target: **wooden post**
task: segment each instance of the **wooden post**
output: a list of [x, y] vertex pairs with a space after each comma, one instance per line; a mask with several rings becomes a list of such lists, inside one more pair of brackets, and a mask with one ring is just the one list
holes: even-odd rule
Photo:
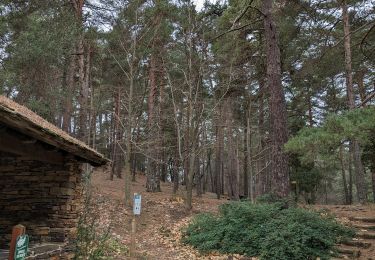
[[136, 221], [137, 215], [140, 215], [141, 211], [141, 194], [135, 193], [134, 192], [133, 203], [133, 217], [131, 225], [131, 243], [129, 251], [130, 257], [131, 259], [136, 258], [136, 253], [135, 255], [136, 247], [135, 243], [136, 227]]
[[25, 234], [25, 230], [26, 230], [25, 226], [19, 224], [15, 226], [14, 226], [12, 230], [12, 234], [10, 246], [9, 255], [8, 260], [14, 260], [14, 256], [16, 245], [16, 243], [18, 236]]
[[131, 243], [129, 253], [130, 253], [130, 257], [132, 258], [134, 257], [135, 259], [135, 242], [136, 226], [136, 216], [133, 216], [132, 222], [131, 225]]

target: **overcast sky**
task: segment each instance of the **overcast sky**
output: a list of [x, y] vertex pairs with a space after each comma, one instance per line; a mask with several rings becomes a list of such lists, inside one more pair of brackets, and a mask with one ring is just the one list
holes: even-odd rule
[[[206, 0], [192, 0], [195, 4], [197, 8], [197, 10], [200, 10], [202, 8], [205, 1]], [[227, 1], [225, 0], [208, 0], [208, 2], [214, 3], [219, 1], [220, 3], [224, 3]], [[372, 0], [374, 1], [375, 1], [375, 0]]]
[[197, 8], [197, 10], [200, 10], [203, 6], [203, 2], [204, 4], [205, 0], [193, 0], [193, 1], [195, 4]]

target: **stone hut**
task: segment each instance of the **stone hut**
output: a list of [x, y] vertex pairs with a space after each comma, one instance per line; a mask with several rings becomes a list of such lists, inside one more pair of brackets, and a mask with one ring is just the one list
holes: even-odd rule
[[8, 248], [12, 226], [19, 224], [26, 226], [26, 232], [30, 237], [30, 244], [41, 243], [65, 243], [75, 238], [81, 203], [83, 163], [88, 163], [94, 166], [100, 166], [106, 164], [108, 160], [100, 154], [83, 143], [73, 138], [63, 131], [40, 117], [25, 107], [18, 104], [3, 96], [0, 96], [0, 249]]

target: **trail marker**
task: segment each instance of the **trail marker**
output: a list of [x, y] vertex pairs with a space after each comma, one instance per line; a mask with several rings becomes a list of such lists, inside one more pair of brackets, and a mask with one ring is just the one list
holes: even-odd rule
[[131, 244], [129, 249], [130, 257], [132, 258], [136, 256], [135, 252], [136, 250], [135, 242], [136, 226], [136, 216], [139, 216], [141, 213], [141, 194], [135, 193], [134, 192], [133, 203], [133, 218], [131, 224]]
[[133, 208], [133, 214], [136, 215], [140, 215], [141, 211], [141, 195], [137, 193], [134, 193]]
[[9, 255], [8, 260], [16, 260], [15, 255], [17, 244], [17, 238], [25, 234], [25, 230], [26, 230], [25, 226], [19, 224], [19, 225], [14, 226], [12, 229], [12, 233], [10, 245]]
[[27, 254], [28, 247], [29, 241], [29, 236], [25, 234], [23, 235], [18, 236], [16, 243], [16, 245], [14, 257], [15, 260], [23, 260], [26, 258]]

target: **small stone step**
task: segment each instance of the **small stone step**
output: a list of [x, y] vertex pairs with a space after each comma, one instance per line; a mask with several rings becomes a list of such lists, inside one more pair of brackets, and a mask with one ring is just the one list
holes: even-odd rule
[[361, 224], [354, 223], [353, 226], [355, 228], [362, 230], [375, 230], [375, 225], [371, 225]]
[[375, 217], [351, 217], [350, 220], [354, 221], [358, 221], [370, 223], [375, 223]]
[[349, 240], [347, 241], [343, 241], [342, 244], [349, 246], [362, 248], [367, 249], [367, 248], [371, 247], [371, 243], [365, 241], [355, 240]]
[[350, 259], [352, 258], [346, 255], [340, 255], [336, 257], [331, 257], [330, 260], [341, 260], [346, 259]]
[[353, 257], [359, 257], [361, 255], [361, 251], [355, 248], [348, 247], [344, 246], [340, 245], [342, 246], [337, 247], [337, 251], [341, 254], [346, 255]]
[[371, 232], [360, 232], [356, 234], [356, 237], [366, 239], [375, 239], [375, 233]]

